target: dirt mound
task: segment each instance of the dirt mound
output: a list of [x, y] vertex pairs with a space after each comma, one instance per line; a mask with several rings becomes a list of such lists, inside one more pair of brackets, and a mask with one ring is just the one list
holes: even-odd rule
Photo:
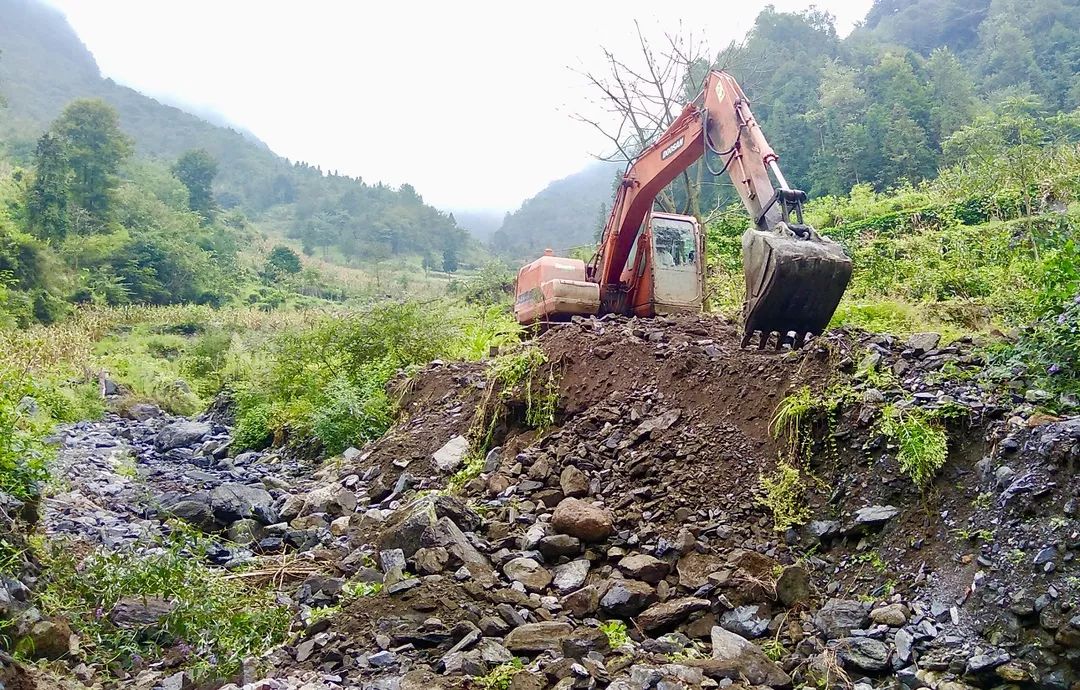
[[[496, 390], [485, 365], [434, 364], [398, 388], [404, 416], [392, 432], [351, 457], [336, 472], [360, 499], [340, 570], [351, 577], [388, 578], [380, 594], [342, 599], [340, 614], [312, 624], [274, 665], [330, 673], [347, 687], [490, 687], [494, 673], [516, 674], [513, 687], [704, 688], [742, 679], [758, 685], [870, 683], [950, 690], [1010, 683], [1066, 690], [1076, 681], [1080, 662], [1079, 580], [1080, 425], [1042, 416], [1030, 392], [991, 389], [978, 379], [984, 364], [971, 340], [942, 346], [934, 333], [906, 340], [837, 332], [798, 351], [741, 350], [733, 324], [709, 317], [637, 318], [581, 319], [553, 328], [534, 341], [546, 357], [540, 377], [554, 376], [559, 385], [554, 426], [540, 430], [525, 428], [521, 389]], [[948, 440], [948, 457], [922, 488], [913, 482], [911, 430]], [[800, 414], [787, 417], [789, 433], [774, 437], [774, 416], [784, 400], [802, 402]], [[776, 530], [781, 510], [790, 511], [790, 528]], [[625, 623], [629, 639], [621, 635], [604, 620]], [[520, 672], [506, 665], [514, 655], [526, 660]], [[433, 492], [452, 484], [457, 498]], [[476, 431], [494, 418], [491, 437]], [[477, 456], [481, 440], [497, 446]], [[767, 501], [762, 478], [774, 482]]]

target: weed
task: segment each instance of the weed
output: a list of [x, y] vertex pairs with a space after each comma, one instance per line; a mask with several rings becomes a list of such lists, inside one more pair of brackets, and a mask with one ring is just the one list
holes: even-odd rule
[[804, 524], [811, 516], [810, 508], [805, 504], [799, 469], [781, 460], [776, 470], [771, 476], [761, 475], [760, 482], [764, 495], [758, 498], [758, 503], [770, 509], [773, 515], [775, 530], [782, 532], [792, 527]]
[[856, 563], [867, 564], [877, 572], [882, 573], [886, 571], [888, 567], [887, 563], [877, 551], [871, 550], [854, 556], [852, 560]]
[[994, 494], [990, 492], [980, 492], [973, 502], [973, 507], [981, 511], [989, 510], [993, 504]]
[[[119, 671], [130, 667], [134, 658], [160, 656], [165, 646], [187, 650], [184, 662], [196, 678], [229, 677], [239, 669], [243, 658], [258, 654], [285, 639], [292, 616], [287, 608], [276, 603], [272, 592], [251, 587], [238, 579], [231, 579], [203, 564], [206, 542], [191, 531], [176, 524], [173, 535], [152, 552], [141, 555], [132, 551], [92, 554], [80, 563], [71, 550], [54, 543], [44, 556], [46, 578], [38, 599], [44, 614], [65, 616], [82, 638], [86, 661]], [[176, 605], [159, 623], [160, 634], [148, 635], [145, 630], [130, 630], [113, 627], [106, 615], [121, 598], [162, 595]]]
[[340, 606], [336, 605], [334, 606], [326, 606], [311, 608], [308, 614], [308, 625], [311, 625], [325, 619], [330, 618], [336, 615], [340, 612]]
[[383, 584], [379, 582], [348, 581], [341, 590], [346, 597], [355, 598], [374, 596], [381, 592], [383, 588]]
[[600, 623], [600, 629], [607, 638], [611, 649], [617, 649], [629, 643], [629, 637], [627, 633], [627, 627], [624, 622], [616, 620], [609, 620]]
[[538, 346], [527, 346], [517, 352], [499, 357], [493, 363], [493, 378], [502, 388], [504, 400], [513, 395], [519, 387], [523, 389], [526, 405], [526, 424], [532, 428], [542, 429], [554, 423], [556, 409], [558, 398], [558, 385], [553, 367], [548, 367], [547, 376], [543, 375], [543, 367], [549, 363], [546, 354]]
[[902, 471], [910, 477], [915, 485], [921, 490], [925, 490], [946, 461], [948, 454], [948, 438], [943, 428], [927, 413], [920, 408], [901, 410], [887, 405], [883, 411], [880, 427], [881, 432], [898, 445], [898, 459]]
[[787, 440], [789, 456], [793, 458], [797, 457], [803, 432], [803, 427], [807, 420], [808, 415], [816, 409], [817, 401], [809, 387], [802, 387], [794, 393], [787, 396], [781, 401], [775, 410], [770, 429], [774, 438]]
[[762, 650], [769, 659], [775, 662], [778, 662], [788, 654], [788, 651], [779, 640], [774, 638], [775, 639], [766, 640], [761, 646]]
[[515, 658], [510, 662], [504, 663], [494, 668], [487, 674], [475, 680], [483, 690], [508, 690], [513, 680], [514, 676], [523, 668], [523, 664], [520, 658]]
[[470, 450], [466, 455], [464, 459], [462, 468], [452, 475], [448, 482], [448, 490], [452, 493], [457, 493], [467, 484], [482, 473], [485, 462], [485, 455], [476, 451]]
[[1012, 565], [1021, 565], [1026, 559], [1026, 555], [1024, 551], [1017, 548], [1010, 551], [1007, 558]]
[[131, 480], [137, 480], [139, 477], [135, 458], [130, 452], [124, 452], [117, 459], [117, 463], [114, 469], [116, 474], [120, 476], [125, 477]]

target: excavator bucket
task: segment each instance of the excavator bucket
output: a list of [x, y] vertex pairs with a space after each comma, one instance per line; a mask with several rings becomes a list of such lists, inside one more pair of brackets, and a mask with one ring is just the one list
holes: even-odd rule
[[764, 348], [773, 333], [779, 333], [775, 345], [778, 350], [787, 336], [793, 333], [792, 347], [801, 347], [807, 334], [819, 334], [825, 329], [837, 307], [851, 277], [852, 263], [839, 244], [806, 226], [797, 226], [798, 234], [784, 223], [779, 223], [774, 231], [748, 230], [743, 236], [743, 257], [746, 293], [743, 347], [749, 344], [754, 334], [761, 332], [759, 347]]

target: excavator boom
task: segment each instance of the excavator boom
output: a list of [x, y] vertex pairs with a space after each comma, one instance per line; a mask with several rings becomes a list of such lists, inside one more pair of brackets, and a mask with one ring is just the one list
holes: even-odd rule
[[651, 316], [658, 312], [700, 308], [704, 291], [704, 248], [695, 218], [652, 211], [658, 193], [697, 160], [710, 153], [719, 157], [753, 223], [743, 236], [743, 257], [746, 291], [744, 306], [744, 345], [758, 332], [762, 348], [774, 332], [778, 333], [777, 347], [789, 334], [797, 347], [807, 334], [818, 334], [828, 325], [851, 276], [851, 262], [839, 245], [802, 222], [803, 192], [790, 188], [778, 164], [778, 158], [760, 130], [742, 90], [731, 76], [721, 71], [711, 71], [701, 94], [686, 106], [664, 133], [630, 162], [620, 184], [596, 254], [586, 267], [548, 255], [520, 269], [515, 312], [523, 323], [583, 313], [621, 313]]

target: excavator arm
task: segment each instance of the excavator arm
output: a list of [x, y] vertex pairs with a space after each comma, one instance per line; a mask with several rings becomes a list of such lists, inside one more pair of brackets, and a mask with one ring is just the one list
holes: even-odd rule
[[621, 311], [628, 300], [627, 292], [635, 288], [620, 281], [642, 226], [661, 190], [709, 151], [720, 157], [727, 173], [754, 224], [743, 238], [747, 294], [745, 306], [745, 345], [755, 332], [761, 332], [762, 347], [772, 332], [779, 332], [777, 345], [787, 333], [793, 333], [797, 345], [807, 333], [820, 333], [831, 317], [850, 278], [851, 262], [838, 245], [802, 223], [802, 206], [806, 194], [790, 188], [777, 163], [778, 157], [765, 138], [750, 109], [748, 100], [734, 78], [722, 71], [710, 71], [701, 94], [685, 108], [665, 132], [629, 164], [617, 192], [598, 252], [589, 268], [589, 278], [599, 284], [603, 311]]

